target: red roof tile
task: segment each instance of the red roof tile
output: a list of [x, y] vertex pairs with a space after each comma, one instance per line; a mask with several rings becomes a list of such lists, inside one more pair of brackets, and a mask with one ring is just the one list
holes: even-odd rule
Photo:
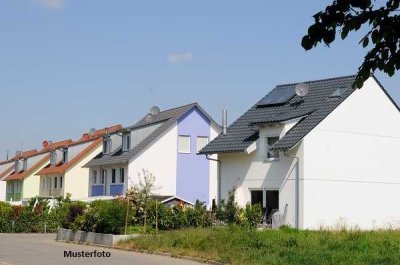
[[35, 174], [38, 175], [52, 174], [55, 173], [64, 174], [67, 170], [71, 168], [78, 163], [82, 159], [91, 152], [95, 150], [102, 142], [102, 138], [97, 138], [95, 141], [83, 150], [71, 160], [69, 162], [65, 163], [60, 163], [56, 165], [53, 166], [49, 165], [44, 168], [37, 173]]
[[48, 155], [47, 155], [39, 161], [28, 169], [27, 171], [14, 172], [5, 178], [3, 181], [16, 180], [21, 180], [25, 178], [27, 176], [31, 174], [36, 170], [40, 168], [45, 162], [49, 160], [50, 156]]

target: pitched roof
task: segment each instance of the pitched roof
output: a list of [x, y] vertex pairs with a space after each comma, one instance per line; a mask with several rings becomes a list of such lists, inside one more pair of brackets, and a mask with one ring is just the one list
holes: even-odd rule
[[108, 133], [113, 133], [122, 128], [122, 125], [115, 125], [110, 127], [98, 130], [94, 132], [93, 136], [86, 134], [80, 139], [76, 141], [68, 143], [65, 147], [68, 147], [89, 142], [93, 142], [77, 154], [76, 156], [66, 163], [59, 163], [55, 165], [51, 165], [49, 164], [40, 171], [35, 174], [40, 175], [51, 174], [56, 173], [63, 174], [71, 168], [96, 149], [97, 149], [102, 142], [102, 136]]
[[6, 176], [12, 173], [13, 169], [14, 169], [14, 165], [11, 165], [10, 167], [6, 169], [2, 172], [0, 174], [0, 180]]
[[3, 181], [16, 180], [21, 180], [28, 176], [38, 169], [49, 160], [50, 156], [49, 155], [45, 155], [45, 156], [27, 170], [26, 171], [14, 172], [5, 178], [4, 177]]
[[96, 140], [84, 149], [77, 155], [72, 159], [66, 163], [59, 163], [55, 165], [51, 165], [49, 164], [41, 170], [40, 171], [36, 173], [36, 175], [40, 175], [51, 174], [56, 173], [63, 174], [69, 169], [76, 165], [82, 159], [99, 147], [99, 146], [102, 142], [102, 138], [97, 138]]
[[[203, 154], [237, 152], [244, 152], [258, 137], [258, 131], [256, 131], [254, 125], [259, 124], [282, 122], [298, 118], [300, 119], [282, 138], [271, 147], [272, 150], [283, 150], [292, 148], [300, 141], [316, 126], [347, 98], [355, 90], [352, 88], [356, 75], [304, 82], [309, 86], [309, 93], [302, 98], [296, 95], [283, 105], [262, 106], [258, 106], [268, 95], [268, 94], [233, 123], [229, 126], [225, 135], [221, 134], [199, 152]], [[348, 89], [339, 97], [330, 98], [333, 92], [342, 87], [346, 87]], [[275, 89], [290, 88], [294, 88], [297, 83], [278, 85]]]
[[93, 159], [87, 163], [84, 167], [88, 167], [102, 165], [111, 164], [126, 163], [132, 158], [142, 151], [150, 144], [165, 132], [173, 125], [182, 117], [190, 111], [195, 108], [196, 108], [204, 115], [213, 123], [217, 125], [213, 119], [196, 103], [192, 103], [187, 105], [159, 112], [159, 113], [153, 116], [149, 116], [147, 115], [140, 120], [132, 126], [124, 128], [123, 130], [133, 131], [138, 129], [157, 124], [160, 124], [160, 126], [144, 138], [144, 139], [131, 149], [123, 152], [121, 146], [117, 148], [114, 152], [107, 154], [100, 153]]

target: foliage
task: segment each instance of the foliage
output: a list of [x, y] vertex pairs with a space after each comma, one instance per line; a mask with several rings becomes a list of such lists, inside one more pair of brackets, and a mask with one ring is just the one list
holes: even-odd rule
[[313, 17], [316, 22], [308, 28], [308, 32], [303, 38], [301, 44], [308, 51], [322, 42], [329, 46], [335, 39], [337, 31], [340, 31], [341, 38], [345, 39], [350, 31], [357, 31], [363, 26], [368, 26], [368, 33], [360, 40], [360, 44], [365, 48], [372, 42], [372, 47], [366, 55], [362, 64], [359, 69], [355, 85], [360, 88], [371, 73], [378, 69], [386, 73], [391, 77], [400, 67], [400, 30], [399, 32], [400, 24], [399, 8], [400, 0], [388, 0], [383, 3], [379, 3], [369, 0], [335, 0], [322, 11], [315, 14]]
[[125, 220], [126, 208], [126, 202], [122, 200], [114, 200], [112, 201], [106, 201], [98, 202], [94, 208], [98, 214], [97, 221], [95, 228], [95, 232], [103, 233], [120, 234], [124, 233]]
[[292, 265], [317, 264], [353, 265], [360, 264], [372, 265], [379, 264], [391, 265], [400, 264], [400, 231], [364, 231], [299, 231], [294, 229], [268, 230], [261, 231], [251, 230], [238, 226], [227, 226], [215, 228], [194, 228], [178, 230], [136, 238], [124, 243], [123, 247], [137, 250], [168, 252], [175, 256], [180, 255], [197, 257], [209, 260], [215, 260], [227, 264], [288, 264]]
[[242, 209], [242, 214], [243, 218], [241, 218], [241, 223], [248, 226], [252, 228], [256, 228], [260, 223], [260, 221], [263, 215], [262, 210], [262, 208], [260, 204], [257, 204], [253, 205], [247, 204], [243, 210]]
[[126, 196], [131, 203], [135, 206], [136, 215], [143, 221], [144, 228], [146, 229], [147, 223], [148, 209], [151, 203], [152, 198], [155, 187], [154, 182], [156, 177], [148, 171], [143, 169], [142, 174], [138, 173], [138, 183], [130, 187], [129, 188], [126, 193]]

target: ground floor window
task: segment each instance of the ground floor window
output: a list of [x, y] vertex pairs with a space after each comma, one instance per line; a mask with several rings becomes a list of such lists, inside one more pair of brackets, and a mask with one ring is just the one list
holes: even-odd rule
[[269, 216], [272, 211], [275, 210], [279, 209], [279, 190], [256, 189], [255, 189], [251, 189], [250, 191], [251, 195], [251, 205], [260, 204], [267, 216]]

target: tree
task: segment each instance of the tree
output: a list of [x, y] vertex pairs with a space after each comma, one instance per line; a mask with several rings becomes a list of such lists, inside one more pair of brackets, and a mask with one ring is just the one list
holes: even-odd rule
[[156, 189], [154, 183], [156, 178], [148, 171], [143, 169], [142, 174], [138, 173], [138, 183], [132, 186], [127, 190], [126, 195], [129, 203], [130, 200], [134, 205], [138, 207], [138, 210], [142, 212], [144, 217], [144, 229], [146, 232], [147, 220], [147, 215], [150, 203], [151, 202], [154, 190]]
[[382, 5], [376, 4], [377, 1], [365, 0], [335, 0], [332, 4], [327, 6], [324, 11], [320, 11], [313, 16], [315, 22], [308, 29], [308, 33], [302, 38], [301, 45], [305, 50], [309, 50], [315, 47], [322, 42], [329, 46], [335, 39], [337, 32], [340, 32], [341, 39], [345, 39], [350, 31], [357, 31], [363, 26], [367, 26], [369, 30], [365, 36], [361, 38], [360, 43], [364, 49], [372, 43], [372, 47], [367, 53], [361, 66], [359, 67], [357, 77], [354, 86], [361, 88], [365, 80], [377, 69], [381, 70], [391, 76], [400, 68], [400, 12], [399, 8], [400, 0], [388, 0]]

